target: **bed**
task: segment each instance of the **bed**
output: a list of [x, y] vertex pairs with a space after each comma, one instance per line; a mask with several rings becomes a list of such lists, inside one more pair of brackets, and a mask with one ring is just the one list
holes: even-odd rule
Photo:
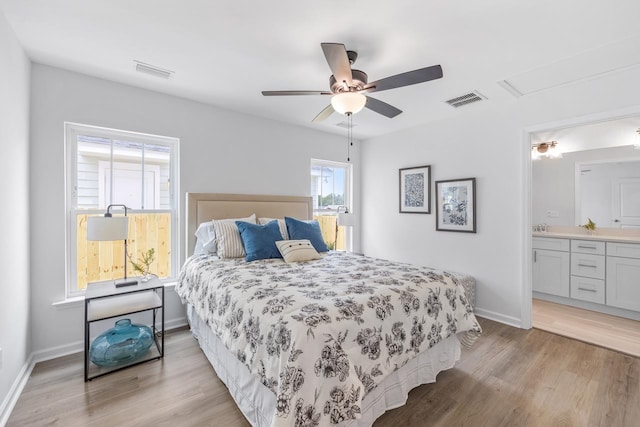
[[[471, 343], [482, 331], [473, 314], [474, 280], [469, 276], [330, 250], [314, 261], [287, 263], [280, 259], [265, 259], [249, 262], [241, 258], [222, 259], [205, 254], [193, 255], [184, 264], [176, 291], [187, 305], [189, 322], [201, 348], [249, 422], [255, 426], [370, 426], [384, 411], [403, 405], [411, 389], [422, 384], [433, 382], [440, 371], [452, 368], [460, 356], [460, 342]], [[241, 218], [254, 214], [258, 217], [310, 219], [312, 215], [312, 202], [310, 197], [236, 195], [187, 193], [187, 253], [191, 255], [195, 246], [194, 234], [198, 225], [212, 219]]]

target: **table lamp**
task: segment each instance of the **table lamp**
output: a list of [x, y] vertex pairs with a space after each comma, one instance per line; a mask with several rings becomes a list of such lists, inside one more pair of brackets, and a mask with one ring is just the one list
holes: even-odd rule
[[[124, 240], [124, 279], [115, 281], [115, 286], [119, 287], [135, 285], [138, 283], [136, 279], [131, 280], [127, 280], [127, 246], [128, 228], [127, 207], [124, 205], [113, 204], [108, 206], [107, 211], [103, 216], [89, 216], [87, 226], [87, 240], [92, 241], [109, 241]], [[111, 210], [112, 207], [120, 207], [124, 208], [124, 216], [118, 217], [113, 217]]]

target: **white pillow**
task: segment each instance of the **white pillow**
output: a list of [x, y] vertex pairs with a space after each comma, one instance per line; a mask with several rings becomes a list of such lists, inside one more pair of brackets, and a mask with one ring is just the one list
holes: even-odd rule
[[[277, 219], [280, 232], [284, 240], [289, 240], [289, 237], [287, 229], [285, 220], [283, 219]], [[262, 217], [258, 219], [260, 225], [265, 225], [270, 222], [276, 219], [272, 218], [262, 218]]]
[[200, 224], [197, 230], [194, 234], [196, 238], [196, 242], [194, 251], [194, 255], [205, 253], [215, 254], [217, 250], [215, 238], [215, 232], [212, 221], [208, 221]]
[[[214, 255], [217, 253], [217, 245], [215, 229], [214, 230], [213, 221], [209, 221], [199, 224], [198, 228], [194, 234], [196, 238], [196, 242], [194, 252], [194, 256], [202, 253], [206, 253]], [[256, 217], [254, 213], [250, 216], [245, 218], [223, 219], [219, 221], [228, 221], [232, 222], [239, 221], [243, 221], [255, 224], [256, 222]]]
[[304, 239], [302, 240], [284, 240], [275, 242], [276, 246], [282, 255], [284, 261], [288, 263], [293, 262], [297, 262], [313, 260], [322, 258], [319, 253], [318, 253], [309, 240]]

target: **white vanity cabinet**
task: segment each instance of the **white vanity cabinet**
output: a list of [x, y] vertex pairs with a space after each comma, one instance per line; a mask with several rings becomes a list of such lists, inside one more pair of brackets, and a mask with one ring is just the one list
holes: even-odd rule
[[554, 295], [566, 297], [570, 297], [570, 241], [566, 239], [547, 238], [535, 237], [532, 240], [533, 252], [532, 275], [532, 285], [533, 291]]
[[577, 299], [601, 304], [605, 304], [605, 272], [606, 268], [605, 255], [605, 242], [601, 241], [571, 240], [571, 262], [570, 297]]
[[629, 318], [640, 320], [640, 243], [637, 238], [626, 242], [621, 239], [607, 239], [606, 235], [600, 239], [565, 236], [559, 237], [534, 236], [532, 240], [533, 255], [532, 272], [532, 286], [535, 297], [551, 301]]
[[640, 311], [640, 244], [626, 243], [607, 242], [606, 285], [607, 305], [636, 311]]

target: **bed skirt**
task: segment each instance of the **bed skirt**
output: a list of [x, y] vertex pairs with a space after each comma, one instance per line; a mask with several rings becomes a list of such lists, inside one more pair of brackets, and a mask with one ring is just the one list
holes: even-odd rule
[[[254, 427], [269, 427], [275, 411], [276, 403], [276, 395], [261, 383], [258, 377], [250, 374], [248, 370], [223, 344], [206, 324], [195, 312], [191, 305], [187, 305], [187, 313], [192, 332], [220, 379], [224, 382], [242, 413]], [[410, 390], [420, 385], [434, 382], [438, 373], [451, 368], [460, 357], [460, 344], [456, 336], [452, 336], [424, 352], [387, 377], [363, 399], [360, 419], [347, 422], [339, 425], [346, 427], [368, 427], [387, 410], [396, 408], [405, 404]]]

